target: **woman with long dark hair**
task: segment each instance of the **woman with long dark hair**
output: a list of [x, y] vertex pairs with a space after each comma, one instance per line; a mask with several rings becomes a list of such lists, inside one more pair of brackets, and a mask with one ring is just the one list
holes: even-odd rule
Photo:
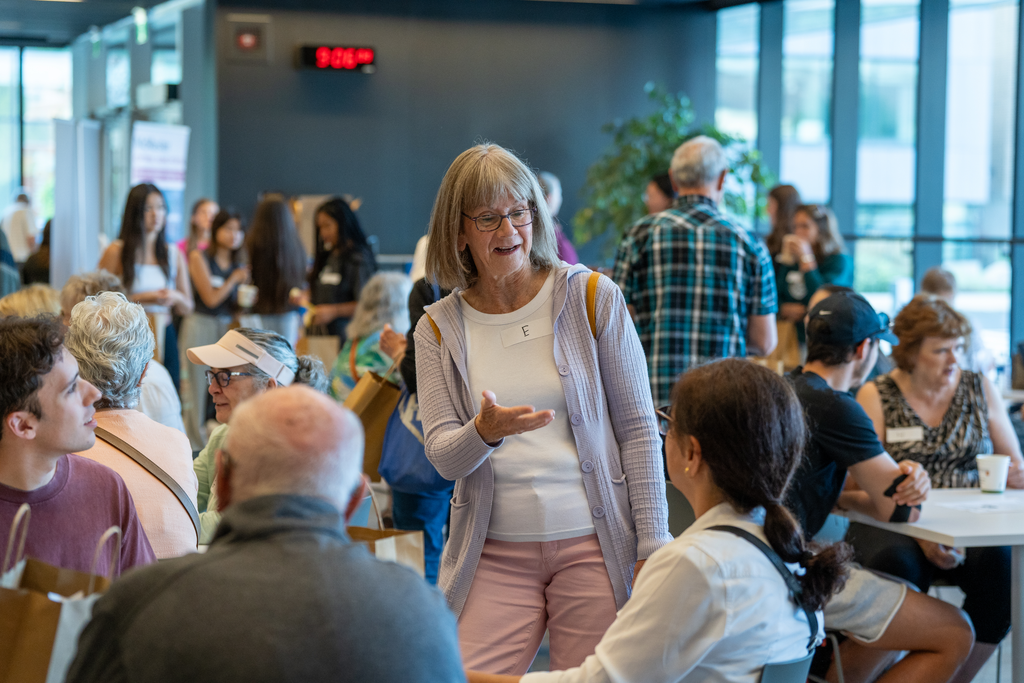
[[121, 279], [130, 300], [142, 304], [153, 322], [157, 341], [156, 359], [164, 364], [177, 387], [179, 383], [179, 369], [176, 331], [171, 323], [171, 312], [185, 317], [193, 311], [193, 301], [187, 266], [179, 250], [170, 248], [166, 235], [167, 204], [163, 194], [155, 185], [144, 183], [132, 188], [126, 201], [119, 237], [105, 251], [99, 262], [99, 268], [107, 270]]
[[197, 200], [193, 205], [190, 218], [188, 235], [178, 242], [177, 246], [188, 260], [189, 253], [196, 249], [205, 251], [209, 245], [211, 238], [211, 228], [213, 220], [221, 211], [216, 201], [205, 197]]
[[208, 247], [204, 250], [194, 249], [189, 253], [189, 269], [194, 292], [195, 311], [182, 324], [181, 365], [183, 378], [190, 380], [183, 383], [184, 413], [186, 429], [196, 451], [207, 442], [205, 422], [207, 398], [207, 384], [204, 378], [206, 366], [195, 366], [187, 362], [186, 349], [215, 343], [228, 331], [236, 308], [236, 292], [238, 285], [248, 281], [250, 273], [244, 262], [243, 244], [244, 238], [240, 214], [222, 210], [212, 221]]
[[[766, 665], [801, 659], [820, 638], [820, 631], [812, 637], [807, 612], [814, 612], [817, 625], [823, 624], [822, 607], [843, 584], [851, 551], [844, 543], [813, 550], [806, 545], [800, 525], [783, 505], [784, 495], [802, 457], [806, 433], [802, 408], [791, 386], [774, 372], [743, 359], [726, 359], [685, 372], [673, 390], [671, 415], [659, 410], [671, 482], [689, 500], [697, 519], [681, 536], [652, 554], [638, 578], [631, 598], [620, 611], [593, 654], [578, 668], [559, 672], [526, 674], [523, 682], [558, 681], [562, 683], [616, 680], [641, 681], [720, 681], [752, 683], [759, 680]], [[780, 572], [755, 542], [767, 543], [799, 584], [802, 594], [794, 597]], [[469, 673], [470, 683], [509, 683], [520, 678]], [[738, 529], [745, 538], [723, 527]]]
[[315, 310], [314, 323], [326, 327], [329, 334], [339, 336], [344, 343], [346, 326], [355, 312], [362, 288], [377, 270], [377, 263], [355, 214], [343, 199], [334, 197], [319, 207], [316, 213], [317, 241], [314, 265], [309, 277], [310, 301]]
[[303, 288], [305, 281], [307, 260], [306, 253], [299, 237], [292, 212], [283, 199], [269, 198], [259, 202], [244, 244], [250, 257], [252, 283], [257, 287], [258, 293], [253, 312], [260, 315], [262, 328], [279, 333], [294, 346], [298, 339], [299, 315], [291, 296], [292, 288]]

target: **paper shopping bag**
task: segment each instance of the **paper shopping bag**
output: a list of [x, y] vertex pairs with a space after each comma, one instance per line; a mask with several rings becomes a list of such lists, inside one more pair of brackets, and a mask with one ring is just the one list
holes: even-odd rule
[[339, 354], [341, 346], [341, 339], [336, 335], [328, 334], [326, 328], [318, 325], [309, 327], [304, 337], [299, 340], [299, 346], [304, 347], [301, 355], [311, 355], [322, 361], [325, 367], [329, 369], [333, 367]]
[[32, 558], [23, 557], [29, 514], [29, 506], [23, 505], [14, 520], [0, 576], [0, 683], [63, 683], [76, 651], [78, 638], [91, 616], [93, 604], [109, 586], [109, 579], [95, 574], [95, 567], [103, 547], [110, 538], [117, 538], [117, 547], [111, 556], [110, 575], [120, 553], [121, 531], [116, 525], [105, 532], [97, 545], [92, 574], [55, 567]]
[[371, 552], [380, 560], [395, 562], [412, 569], [423, 578], [425, 576], [423, 531], [404, 531], [393, 529], [385, 529], [376, 498], [371, 490], [371, 505], [378, 527], [375, 529], [364, 527], [351, 526], [346, 529], [352, 541], [366, 544]]
[[[364, 463], [364, 473], [373, 481], [380, 481], [379, 466], [384, 438], [389, 420], [401, 396], [401, 391], [398, 385], [381, 377], [371, 370], [362, 375], [345, 400], [343, 405], [353, 411], [360, 419], [363, 425], [365, 436]], [[390, 375], [394, 367], [384, 375]]]

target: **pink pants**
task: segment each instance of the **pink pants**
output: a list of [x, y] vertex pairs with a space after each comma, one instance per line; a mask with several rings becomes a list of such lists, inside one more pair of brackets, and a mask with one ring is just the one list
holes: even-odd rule
[[591, 654], [616, 615], [616, 601], [596, 534], [558, 541], [542, 542], [511, 542], [486, 540], [468, 597], [458, 622], [462, 656], [466, 668], [491, 673], [520, 675], [526, 673], [535, 658], [546, 629], [550, 632], [551, 670], [559, 670], [578, 666]]

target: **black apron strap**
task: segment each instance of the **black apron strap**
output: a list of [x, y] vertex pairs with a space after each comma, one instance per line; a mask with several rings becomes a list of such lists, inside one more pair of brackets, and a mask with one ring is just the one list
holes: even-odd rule
[[726, 525], [709, 526], [710, 530], [727, 532], [746, 540], [759, 549], [769, 560], [780, 574], [788, 587], [794, 601], [805, 613], [811, 633], [811, 637], [808, 647], [809, 652], [814, 649], [818, 634], [818, 622], [815, 610], [810, 609], [804, 602], [802, 598], [803, 587], [795, 576], [786, 566], [784, 562], [774, 550], [760, 539], [742, 528]]

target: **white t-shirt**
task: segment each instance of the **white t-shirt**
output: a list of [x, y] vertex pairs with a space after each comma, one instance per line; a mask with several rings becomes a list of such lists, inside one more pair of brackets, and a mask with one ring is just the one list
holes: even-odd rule
[[507, 407], [530, 405], [536, 410], [554, 409], [555, 417], [552, 423], [540, 429], [507, 437], [490, 457], [494, 475], [494, 492], [487, 537], [494, 540], [525, 542], [553, 541], [593, 534], [595, 530], [584, 486], [578, 452], [571, 427], [563, 388], [554, 358], [553, 301], [554, 277], [552, 272], [532, 302], [509, 314], [483, 314], [460, 298], [466, 335], [469, 383], [478, 412], [483, 390], [493, 391], [499, 405]]
[[142, 382], [140, 400], [137, 409], [156, 422], [185, 433], [185, 429], [182, 416], [182, 407], [171, 378], [165, 367], [155, 360], [150, 360]]

